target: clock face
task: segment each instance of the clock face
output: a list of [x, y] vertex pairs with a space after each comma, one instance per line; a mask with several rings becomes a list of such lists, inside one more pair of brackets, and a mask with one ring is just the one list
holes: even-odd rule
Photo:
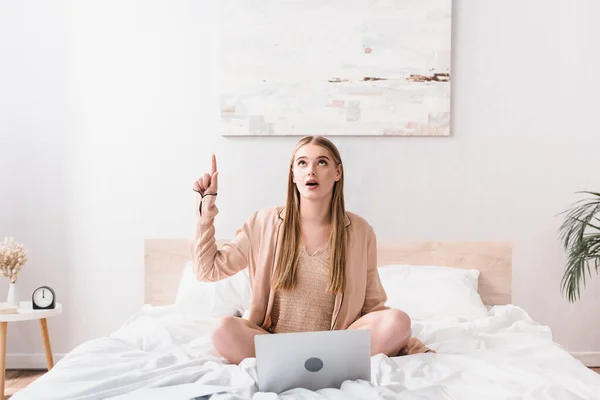
[[52, 293], [49, 289], [45, 288], [40, 288], [36, 289], [33, 296], [33, 300], [39, 308], [40, 307], [44, 308], [50, 306], [54, 299], [54, 297]]

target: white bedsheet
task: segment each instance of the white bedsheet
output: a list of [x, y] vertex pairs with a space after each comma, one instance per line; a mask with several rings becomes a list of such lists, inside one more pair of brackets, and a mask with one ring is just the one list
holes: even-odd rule
[[194, 319], [173, 306], [145, 308], [110, 336], [84, 343], [58, 362], [52, 370], [12, 397], [13, 400], [38, 399], [103, 399], [126, 394], [140, 388], [192, 383], [232, 386], [240, 389], [232, 393], [213, 395], [213, 399], [475, 399], [600, 399], [600, 376], [589, 369], [552, 341], [551, 331], [547, 327], [537, 324], [519, 306], [493, 306], [486, 317], [469, 321], [452, 318], [413, 322], [413, 334], [438, 352], [391, 358], [381, 355], [372, 356], [372, 382], [346, 381], [340, 389], [329, 389], [316, 392], [300, 389], [294, 389], [280, 395], [256, 392], [256, 378], [255, 359], [246, 359], [239, 366], [227, 364], [215, 354], [210, 338], [210, 333], [216, 321]]

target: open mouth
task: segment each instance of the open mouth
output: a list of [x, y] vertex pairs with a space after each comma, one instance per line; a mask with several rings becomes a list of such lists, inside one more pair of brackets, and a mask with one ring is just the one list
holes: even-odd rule
[[311, 187], [316, 187], [318, 186], [318, 182], [314, 180], [309, 180], [311, 181], [306, 182], [306, 186]]

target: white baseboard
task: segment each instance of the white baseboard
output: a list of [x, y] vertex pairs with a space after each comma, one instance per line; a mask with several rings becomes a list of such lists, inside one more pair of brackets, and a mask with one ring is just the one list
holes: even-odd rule
[[571, 355], [581, 361], [585, 366], [590, 367], [600, 367], [600, 352], [571, 352]]
[[[38, 354], [6, 354], [6, 369], [47, 369], [46, 358], [44, 353]], [[64, 354], [53, 354], [53, 360], [55, 364], [64, 357]]]

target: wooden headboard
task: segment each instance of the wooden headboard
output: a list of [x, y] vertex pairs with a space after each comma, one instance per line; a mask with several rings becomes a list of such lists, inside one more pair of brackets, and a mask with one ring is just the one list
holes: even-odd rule
[[[511, 303], [512, 283], [512, 245], [506, 242], [398, 242], [382, 242], [378, 244], [378, 266], [397, 264], [422, 265], [438, 265], [469, 269], [476, 269], [480, 271], [479, 286], [479, 294], [486, 305], [501, 305]], [[190, 259], [187, 239], [145, 239], [145, 304], [164, 305], [173, 303], [182, 271], [186, 263]], [[218, 241], [219, 246], [225, 241]]]

